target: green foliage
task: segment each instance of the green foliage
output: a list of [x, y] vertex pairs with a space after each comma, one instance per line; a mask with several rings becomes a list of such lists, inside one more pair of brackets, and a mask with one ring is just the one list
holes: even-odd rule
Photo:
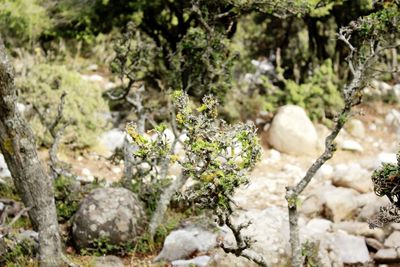
[[59, 222], [65, 222], [69, 220], [78, 209], [80, 202], [83, 198], [82, 192], [80, 192], [79, 187], [79, 183], [74, 178], [70, 178], [62, 176], [59, 176], [54, 180], [55, 198], [57, 213]]
[[52, 22], [46, 9], [39, 4], [43, 1], [37, 0], [2, 0], [0, 3], [0, 32], [6, 40], [14, 44], [21, 45], [25, 42], [34, 42], [40, 35], [45, 33], [51, 29]]
[[47, 146], [52, 143], [52, 138], [47, 130], [47, 126], [54, 122], [61, 95], [65, 92], [67, 92], [62, 123], [70, 122], [71, 124], [65, 131], [63, 137], [63, 142], [73, 148], [82, 148], [95, 145], [99, 134], [99, 130], [105, 130], [105, 122], [100, 113], [107, 111], [107, 107], [105, 102], [101, 96], [102, 92], [100, 87], [90, 82], [85, 80], [77, 73], [62, 65], [44, 64], [38, 64], [33, 67], [26, 76], [18, 78], [16, 82], [21, 91], [22, 97], [25, 103], [31, 104], [35, 107], [35, 111], [29, 119], [37, 139], [38, 144]]
[[135, 243], [134, 247], [132, 251], [133, 252], [141, 254], [153, 253], [159, 251], [162, 247], [165, 239], [171, 231], [177, 228], [180, 222], [185, 218], [185, 214], [175, 212], [171, 210], [165, 214], [165, 219], [161, 225], [157, 228], [153, 240], [148, 233], [145, 233], [138, 238]]
[[373, 172], [372, 177], [371, 177], [374, 184], [374, 189], [375, 193], [379, 196], [391, 195], [392, 194], [397, 194], [397, 192], [393, 191], [400, 181], [399, 179], [400, 171], [398, 165], [385, 163], [378, 169]]
[[20, 198], [16, 189], [11, 180], [11, 178], [9, 182], [8, 180], [4, 183], [0, 183], [0, 195], [5, 198], [17, 201], [20, 201]]
[[170, 87], [176, 90], [182, 90], [199, 99], [208, 94], [212, 94], [222, 101], [231, 85], [231, 74], [235, 56], [231, 56], [227, 45], [229, 40], [223, 34], [216, 32], [210, 32], [202, 28], [199, 27], [195, 28], [190, 28], [187, 33], [178, 44], [177, 51], [171, 58], [172, 69], [166, 73], [171, 78]]
[[397, 154], [397, 164], [393, 164], [385, 163], [379, 168], [374, 171], [371, 177], [374, 186], [374, 190], [375, 194], [381, 197], [386, 195], [392, 203], [399, 207], [400, 207], [400, 191], [399, 187], [400, 183], [400, 151]]
[[102, 237], [95, 240], [90, 244], [90, 248], [86, 248], [81, 250], [82, 255], [88, 255], [101, 256], [109, 254], [113, 254], [124, 255], [130, 251], [131, 251], [133, 247], [132, 243], [128, 243], [119, 245], [111, 244], [108, 237]]
[[35, 258], [37, 251], [37, 246], [33, 240], [25, 238], [21, 240], [17, 243], [14, 239], [14, 237], [9, 238], [7, 237], [3, 237], [0, 246], [3, 245], [5, 246], [5, 254], [0, 256], [0, 264], [2, 263], [9, 267], [21, 267], [19, 266], [35, 267], [39, 266]]
[[178, 127], [188, 135], [184, 142], [184, 156], [180, 156], [169, 153], [169, 145], [163, 132], [165, 127], [156, 128], [156, 137], [151, 140], [142, 135], [138, 134], [134, 126], [128, 125], [127, 132], [139, 148], [135, 155], [146, 162], [153, 162], [160, 157], [167, 158], [173, 162], [178, 162], [183, 168], [182, 175], [186, 178], [191, 178], [197, 183], [184, 194], [184, 198], [201, 206], [215, 211], [226, 212], [230, 209], [230, 198], [236, 188], [248, 182], [247, 172], [252, 169], [259, 158], [261, 152], [254, 126], [246, 124], [227, 125], [224, 121], [217, 119], [217, 101], [209, 96], [204, 97], [202, 105], [196, 108], [190, 106], [188, 95], [179, 91], [174, 94], [174, 101], [177, 109], [176, 120]]
[[314, 70], [313, 74], [302, 84], [298, 84], [292, 80], [284, 80], [284, 89], [282, 90], [278, 89], [271, 83], [267, 77], [264, 77], [264, 85], [267, 91], [266, 96], [266, 104], [265, 106], [268, 111], [273, 111], [278, 107], [285, 104], [293, 104], [301, 106], [307, 110], [311, 119], [316, 120], [323, 121], [327, 118], [332, 118], [336, 111], [343, 106], [343, 99], [337, 86], [338, 84], [338, 79], [334, 72], [331, 61], [328, 59], [320, 66]]

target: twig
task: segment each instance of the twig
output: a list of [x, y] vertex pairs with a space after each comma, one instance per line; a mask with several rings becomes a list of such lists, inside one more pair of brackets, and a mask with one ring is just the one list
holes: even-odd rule
[[231, 215], [233, 211], [231, 207], [228, 208], [228, 214], [218, 214], [218, 218], [220, 223], [226, 225], [231, 231], [234, 237], [236, 243], [235, 247], [226, 247], [223, 241], [218, 245], [223, 249], [225, 253], [229, 253], [233, 254], [238, 257], [243, 257], [258, 264], [260, 266], [267, 267], [268, 265], [263, 257], [257, 253], [251, 253], [247, 250], [251, 247], [252, 241], [249, 237], [242, 235], [242, 230], [248, 227], [251, 223], [250, 221], [246, 223], [240, 224], [239, 226], [235, 226], [231, 219]]
[[60, 123], [63, 117], [63, 114], [65, 102], [65, 98], [67, 94], [66, 92], [63, 92], [60, 98], [60, 102], [58, 106], [56, 118], [54, 120], [48, 127], [48, 129], [51, 134], [53, 138], [56, 138], [57, 133], [55, 130], [55, 129]]
[[72, 122], [70, 121], [65, 122], [61, 128], [56, 131], [57, 126], [62, 123], [65, 102], [65, 98], [68, 94], [65, 92], [63, 92], [60, 99], [60, 102], [57, 109], [57, 114], [53, 122], [47, 127], [49, 131], [53, 138], [53, 142], [49, 150], [50, 164], [50, 168], [52, 172], [53, 179], [59, 176], [74, 177], [74, 175], [69, 172], [63, 168], [62, 168], [59, 160], [57, 155], [58, 149], [60, 142], [65, 130]]
[[11, 228], [24, 213], [28, 212], [31, 208], [32, 207], [27, 207], [29, 208], [24, 208], [16, 214], [14, 218], [12, 220], [7, 226], [7, 228]]

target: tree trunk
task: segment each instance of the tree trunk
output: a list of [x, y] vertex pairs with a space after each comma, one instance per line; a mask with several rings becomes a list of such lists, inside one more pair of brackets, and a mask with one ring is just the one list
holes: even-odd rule
[[51, 179], [45, 172], [38, 158], [36, 149], [34, 136], [28, 124], [22, 117], [18, 111], [16, 105], [17, 101], [16, 90], [14, 83], [14, 74], [2, 40], [0, 36], [0, 149], [11, 172], [15, 186], [22, 199], [25, 206], [31, 208], [28, 213], [34, 229], [38, 231], [39, 235], [39, 243], [40, 267], [54, 267], [61, 266], [63, 257], [54, 198], [54, 193]]

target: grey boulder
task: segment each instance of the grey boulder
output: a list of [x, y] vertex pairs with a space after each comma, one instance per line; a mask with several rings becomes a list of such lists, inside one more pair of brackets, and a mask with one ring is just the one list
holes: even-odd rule
[[79, 249], [90, 247], [96, 241], [100, 239], [105, 240], [110, 244], [115, 245], [122, 245], [132, 241], [140, 234], [143, 223], [146, 219], [142, 204], [138, 199], [135, 194], [128, 190], [123, 188], [100, 188], [93, 191], [84, 199], [73, 219], [72, 230], [72, 237], [75, 244]]

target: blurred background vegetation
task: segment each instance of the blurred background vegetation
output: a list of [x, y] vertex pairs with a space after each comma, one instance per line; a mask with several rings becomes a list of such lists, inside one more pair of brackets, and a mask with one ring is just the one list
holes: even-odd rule
[[[279, 106], [290, 103], [304, 107], [312, 119], [328, 124], [342, 104], [340, 88], [349, 80], [349, 70], [345, 59], [349, 51], [343, 43], [336, 41], [338, 29], [362, 17], [368, 22], [356, 32], [355, 41], [363, 35], [373, 34], [389, 20], [398, 26], [398, 1], [348, 0], [285, 0], [281, 1], [251, 0], [199, 0], [195, 1], [179, 0], [58, 0], [1, 0], [0, 5], [0, 32], [16, 62], [17, 82], [24, 105], [30, 105], [35, 110], [28, 117], [33, 123], [40, 146], [48, 143], [43, 117], [50, 120], [55, 114], [61, 92], [67, 92], [66, 119], [71, 120], [73, 125], [66, 134], [64, 142], [76, 148], [83, 148], [93, 145], [93, 137], [100, 130], [124, 123], [135, 116], [124, 101], [112, 100], [109, 96], [124, 92], [118, 77], [120, 70], [115, 63], [117, 54], [125, 53], [136, 84], [146, 84], [146, 104], [156, 120], [162, 120], [168, 90], [184, 89], [195, 101], [210, 93], [216, 95], [222, 104], [220, 113], [227, 121], [254, 120], [261, 114], [275, 111]], [[383, 70], [396, 68], [399, 57], [395, 49], [388, 52], [376, 68]], [[392, 83], [400, 82], [397, 73], [383, 72], [376, 79]], [[108, 111], [120, 113], [112, 120], [107, 119]], [[94, 73], [109, 82], [93, 78]]]

